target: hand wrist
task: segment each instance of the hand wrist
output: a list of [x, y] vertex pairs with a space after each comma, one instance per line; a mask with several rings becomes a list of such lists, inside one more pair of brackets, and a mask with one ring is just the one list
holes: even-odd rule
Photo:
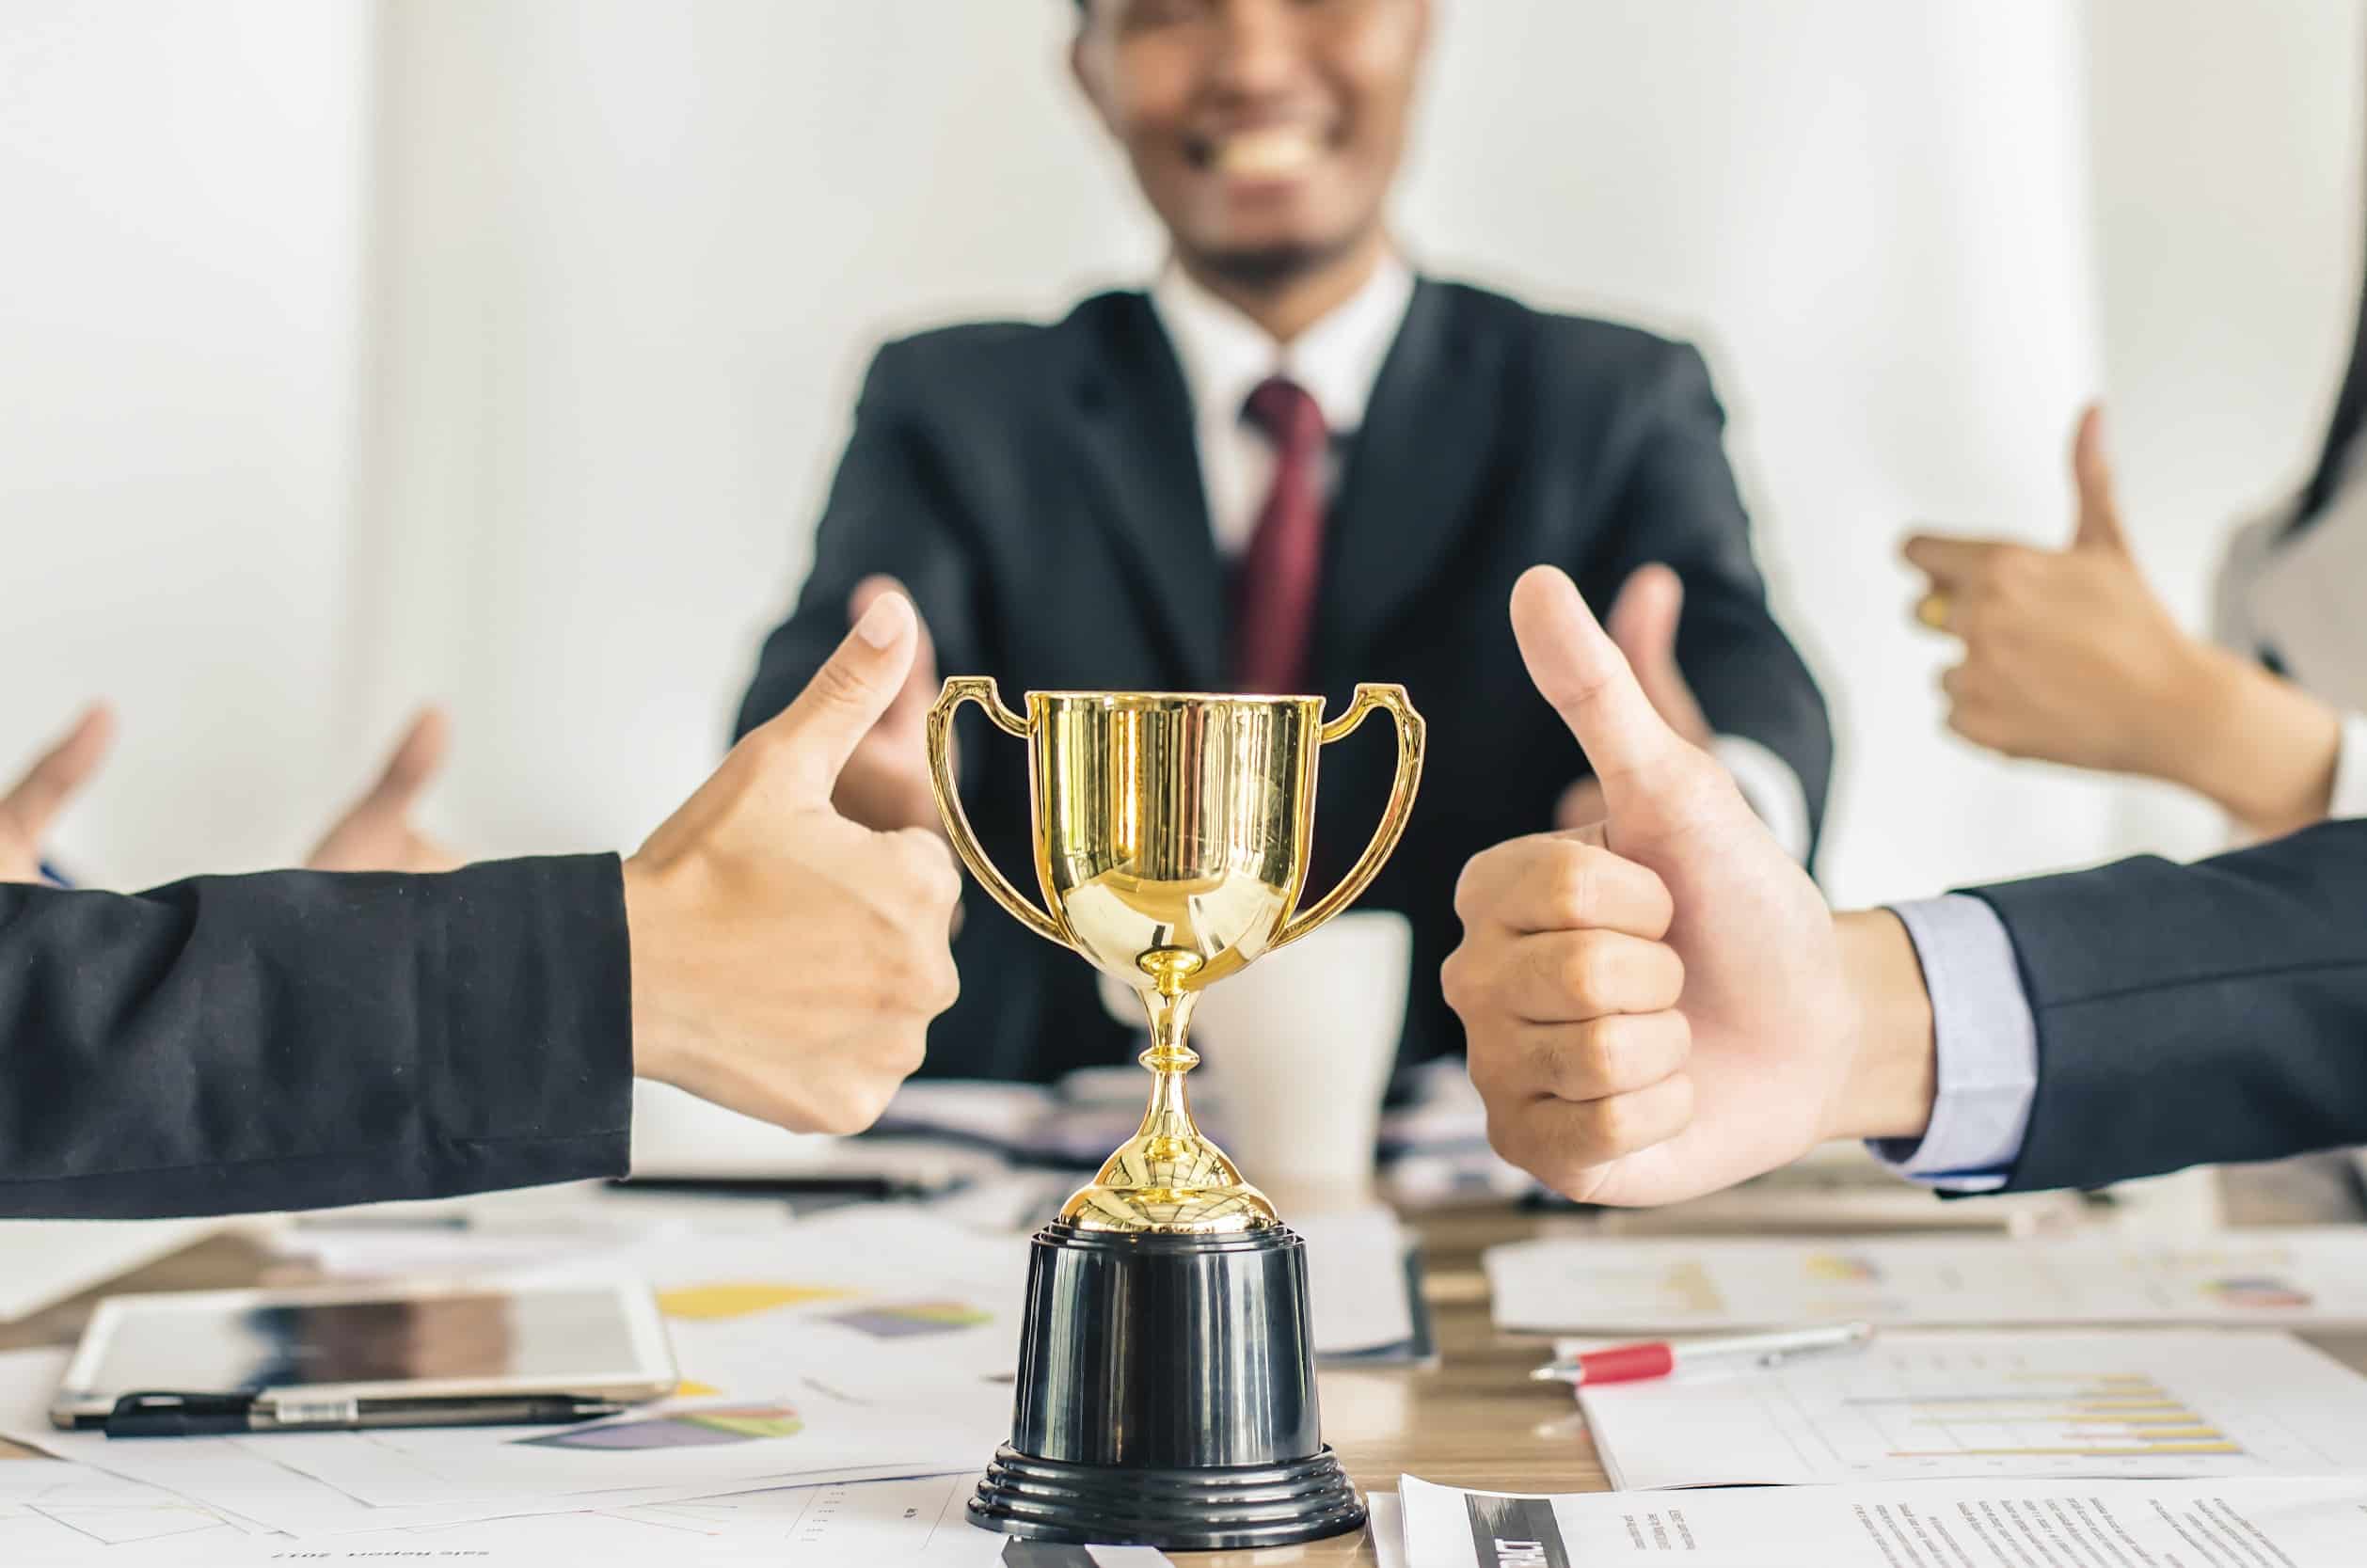
[[658, 874], [637, 855], [623, 860], [622, 881], [627, 930], [631, 1030], [631, 1055], [634, 1077], [675, 1083], [676, 1043], [664, 1022], [666, 944], [663, 939], [662, 895]]
[[2192, 689], [2185, 739], [2176, 767], [2162, 774], [2204, 795], [2256, 835], [2278, 836], [2321, 819], [2327, 813], [2341, 745], [2341, 719], [2332, 707], [2263, 668], [2223, 649], [2209, 648]]
[[1827, 1138], [1913, 1138], [1921, 1136], [1930, 1122], [1936, 1088], [1936, 1042], [1931, 1003], [1914, 946], [1903, 924], [1888, 910], [1839, 912], [1833, 918], [1846, 990], [1851, 1002], [1847, 1066], [1826, 1112], [1824, 1134]]

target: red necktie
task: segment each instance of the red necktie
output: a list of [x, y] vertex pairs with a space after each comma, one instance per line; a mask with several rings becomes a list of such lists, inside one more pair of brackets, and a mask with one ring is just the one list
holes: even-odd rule
[[1277, 376], [1262, 382], [1247, 397], [1245, 413], [1274, 443], [1278, 459], [1271, 487], [1246, 551], [1234, 571], [1231, 598], [1232, 679], [1236, 689], [1249, 693], [1303, 694], [1306, 687], [1308, 657], [1319, 579], [1325, 515], [1322, 488], [1328, 438], [1321, 410], [1311, 394], [1291, 380]]

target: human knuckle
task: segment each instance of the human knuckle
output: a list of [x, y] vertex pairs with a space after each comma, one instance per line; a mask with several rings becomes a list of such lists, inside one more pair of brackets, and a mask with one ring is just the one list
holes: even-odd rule
[[1999, 547], [1991, 558], [1987, 576], [1990, 586], [2007, 599], [2019, 598], [2036, 591], [2046, 576], [2048, 558], [2045, 553], [2025, 545], [2007, 545]]
[[1440, 964], [1439, 980], [1441, 994], [1451, 1009], [1462, 1016], [1467, 1013], [1473, 999], [1469, 988], [1470, 961], [1467, 943], [1457, 945]]
[[939, 943], [932, 945], [923, 971], [922, 996], [925, 1011], [932, 1017], [950, 1009], [960, 998], [961, 989], [958, 963], [952, 958], [948, 944]]
[[1605, 1097], [1592, 1103], [1589, 1109], [1597, 1140], [1604, 1150], [1618, 1153], [1629, 1152], [1648, 1142], [1648, 1109], [1643, 1096], [1633, 1091]]
[[1558, 851], [1545, 871], [1546, 912], [1554, 923], [1570, 927], [1582, 927], [1599, 918], [1604, 871], [1600, 855], [1586, 845], [1562, 840]]
[[1595, 932], [1581, 931], [1569, 934], [1559, 945], [1553, 976], [1560, 998], [1589, 1011], [1603, 1005], [1611, 986], [1609, 945]]
[[1675, 1007], [1682, 998], [1687, 970], [1682, 956], [1676, 948], [1665, 943], [1656, 943], [1651, 946], [1652, 983], [1648, 1000], [1650, 1006], [1660, 1008]]
[[1557, 1053], [1558, 1075], [1571, 1090], [1591, 1090], [1597, 1094], [1632, 1087], [1630, 1065], [1636, 1053], [1627, 1024], [1618, 1015], [1591, 1020], [1581, 1025], [1570, 1042]]
[[1456, 916], [1467, 927], [1475, 922], [1479, 903], [1481, 879], [1485, 875], [1484, 862], [1486, 857], [1485, 853], [1467, 862], [1457, 876], [1453, 894], [1452, 906]]
[[806, 689], [818, 701], [831, 705], [850, 706], [861, 705], [867, 696], [870, 685], [865, 677], [842, 660], [833, 659], [823, 663]]

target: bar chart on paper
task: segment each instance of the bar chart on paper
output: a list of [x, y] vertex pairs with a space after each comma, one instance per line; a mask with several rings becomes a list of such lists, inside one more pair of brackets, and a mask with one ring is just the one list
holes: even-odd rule
[[[1589, 1420], [1617, 1484], [1634, 1488], [1758, 1482], [1856, 1481], [1999, 1477], [2167, 1477], [2355, 1473], [2367, 1468], [2367, 1381], [2281, 1333], [2138, 1332], [2120, 1333], [1893, 1333], [1863, 1355], [1817, 1357], [1726, 1379], [1605, 1386], [1583, 1393]], [[1716, 1445], [1698, 1441], [1706, 1430], [1720, 1433]]]
[[1860, 1418], [1889, 1446], [1882, 1451], [1884, 1460], [1951, 1462], [1963, 1459], [2146, 1460], [2172, 1456], [2241, 1455], [2244, 1448], [2206, 1416], [2149, 1374], [2103, 1371], [2000, 1370], [1971, 1372], [1964, 1381], [1988, 1387], [1844, 1396], [1840, 1410]]

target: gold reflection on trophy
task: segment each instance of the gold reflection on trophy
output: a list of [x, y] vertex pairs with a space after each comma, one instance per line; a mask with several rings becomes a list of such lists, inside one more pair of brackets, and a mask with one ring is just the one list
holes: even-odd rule
[[[1199, 991], [1338, 914], [1363, 891], [1401, 838], [1422, 770], [1424, 727], [1400, 685], [1359, 685], [1346, 713], [1325, 724], [1322, 699], [1114, 692], [1033, 692], [1025, 718], [1003, 707], [992, 677], [949, 678], [929, 717], [928, 738], [936, 799], [954, 847], [986, 890], [1018, 920], [1129, 985], [1144, 998], [1152, 1043], [1138, 1060], [1155, 1075], [1141, 1127], [1064, 1206], [1060, 1218], [1088, 1231], [1205, 1233], [1261, 1229], [1279, 1223], [1272, 1205], [1194, 1124], [1184, 1077], [1199, 1059], [1184, 1039]], [[993, 866], [974, 838], [951, 770], [951, 718], [970, 700], [1029, 747], [1036, 869], [1047, 908], [1038, 908]], [[1298, 913], [1311, 844], [1319, 746], [1349, 735], [1375, 709], [1396, 721], [1398, 771], [1389, 804], [1369, 845], [1339, 886]]]

